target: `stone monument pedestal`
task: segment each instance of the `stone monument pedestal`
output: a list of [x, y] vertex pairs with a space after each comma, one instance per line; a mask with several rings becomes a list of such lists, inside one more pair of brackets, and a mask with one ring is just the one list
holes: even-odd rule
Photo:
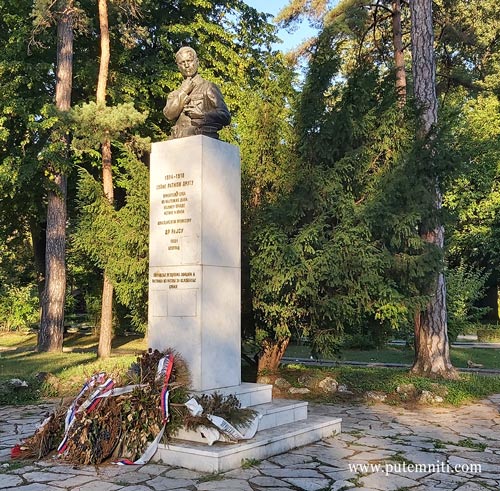
[[191, 372], [193, 394], [216, 392], [236, 395], [244, 407], [251, 407], [262, 415], [255, 438], [235, 444], [216, 443], [208, 447], [200, 432], [181, 430], [176, 441], [159, 447], [154, 459], [170, 464], [205, 472], [219, 472], [239, 467], [244, 459], [262, 459], [340, 432], [341, 420], [310, 413], [307, 403], [299, 401], [272, 401], [272, 385], [241, 383], [240, 295], [241, 287], [241, 242], [240, 235], [241, 211], [239, 150], [234, 146], [206, 136], [194, 136], [152, 144], [150, 171], [150, 242], [148, 343], [151, 348], [161, 350], [172, 347], [184, 357]]
[[239, 151], [237, 147], [206, 136], [192, 136], [153, 144], [150, 169], [150, 253], [149, 276], [149, 320], [148, 343], [151, 348], [162, 350], [168, 347], [176, 349], [187, 362], [191, 373], [193, 391], [203, 391], [239, 385], [241, 381], [240, 297], [241, 285], [240, 252], [241, 248], [240, 227], [241, 220], [240, 171]]

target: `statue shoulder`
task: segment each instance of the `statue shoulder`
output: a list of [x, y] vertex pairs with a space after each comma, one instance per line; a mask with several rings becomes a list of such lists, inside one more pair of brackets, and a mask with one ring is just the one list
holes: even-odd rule
[[221, 91], [218, 85], [213, 82], [210, 81], [205, 79], [200, 76], [198, 76], [195, 82], [199, 89], [206, 90], [214, 90], [220, 93]]

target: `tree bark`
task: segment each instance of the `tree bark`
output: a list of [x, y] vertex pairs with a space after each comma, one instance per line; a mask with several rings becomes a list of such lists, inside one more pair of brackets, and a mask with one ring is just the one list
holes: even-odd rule
[[[411, 372], [429, 376], [439, 376], [449, 378], [457, 378], [457, 373], [451, 363], [449, 355], [449, 343], [447, 330], [446, 291], [444, 275], [441, 270], [436, 276], [429, 289], [430, 299], [425, 309], [415, 315], [415, 361]], [[437, 102], [435, 82], [435, 73], [434, 38], [432, 16], [432, 0], [412, 0], [410, 4], [412, 24], [411, 30], [414, 88], [415, 98], [421, 112], [420, 138], [431, 139], [430, 131], [437, 122]], [[442, 249], [444, 245], [444, 227], [440, 224], [430, 230], [422, 226], [421, 236], [424, 241]], [[430, 183], [435, 189], [435, 200], [434, 205], [438, 211], [442, 205], [442, 196], [438, 180]]]
[[[67, 212], [66, 208], [67, 182], [66, 175], [56, 168], [53, 172], [53, 182], [56, 188], [48, 192], [45, 265], [45, 283], [41, 307], [41, 319], [37, 346], [39, 351], [62, 351], [64, 328], [64, 313], [66, 286], [65, 246], [66, 238], [66, 220]], [[69, 111], [71, 103], [73, 43], [73, 25], [72, 2], [69, 1], [59, 19], [57, 29], [57, 57], [55, 106], [61, 111]], [[62, 139], [67, 150], [69, 143], [69, 138], [66, 134], [58, 137]]]
[[[113, 300], [114, 288], [105, 269], [104, 273], [101, 312], [101, 316], [100, 333], [98, 349], [98, 358], [108, 358], [111, 353], [111, 346], [113, 335]], [[112, 205], [114, 201], [114, 193], [112, 177], [111, 146], [109, 139], [107, 139], [102, 146], [103, 183], [104, 191], [105, 195]]]
[[37, 281], [38, 294], [40, 302], [40, 307], [42, 304], [42, 300], [45, 281], [45, 260], [46, 236], [45, 225], [41, 226], [34, 218], [30, 220], [30, 230], [33, 252], [34, 262]]
[[406, 75], [402, 34], [401, 17], [401, 0], [393, 0], [392, 5], [393, 42], [394, 52], [395, 71], [396, 81], [395, 83], [397, 96], [400, 107], [404, 106], [406, 102]]
[[278, 369], [281, 360], [284, 355], [290, 340], [290, 338], [282, 338], [276, 341], [274, 340], [265, 340], [262, 344], [263, 351], [258, 360], [258, 375], [265, 371], [274, 371]]
[[112, 307], [113, 301], [113, 286], [109, 279], [108, 275], [104, 272], [101, 312], [101, 322], [98, 349], [98, 358], [106, 358], [110, 356], [111, 352], [111, 346], [113, 334], [113, 311]]
[[110, 52], [110, 43], [109, 34], [108, 15], [107, 0], [99, 0], [98, 4], [100, 31], [100, 62], [98, 80], [96, 98], [97, 104], [106, 104], [106, 95], [108, 74], [109, 70]]
[[[106, 106], [106, 96], [107, 82], [109, 70], [110, 52], [110, 44], [108, 18], [107, 0], [99, 0], [98, 4], [100, 28], [100, 41], [101, 53], [96, 98], [97, 106]], [[104, 272], [101, 311], [101, 316], [100, 335], [98, 349], [98, 358], [108, 358], [111, 353], [111, 343], [113, 335], [113, 294], [114, 290], [106, 269]], [[111, 142], [107, 137], [102, 145], [102, 170], [103, 186], [104, 194], [112, 206], [114, 202], [114, 192], [112, 172], [112, 161]]]
[[421, 132], [423, 137], [427, 136], [432, 128], [437, 122], [437, 100], [435, 83], [436, 71], [434, 48], [434, 37], [432, 17], [432, 0], [414, 0], [410, 2], [411, 22], [412, 62], [412, 67], [414, 82], [414, 95], [417, 103], [421, 110]]

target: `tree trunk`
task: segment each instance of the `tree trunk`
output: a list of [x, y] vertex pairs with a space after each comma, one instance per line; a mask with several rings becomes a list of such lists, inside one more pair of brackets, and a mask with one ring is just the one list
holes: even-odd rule
[[[53, 170], [53, 181], [56, 189], [48, 192], [46, 239], [45, 268], [45, 283], [41, 308], [41, 319], [38, 340], [38, 351], [62, 351], [64, 327], [64, 313], [66, 286], [65, 248], [66, 234], [66, 205], [67, 185], [66, 176], [58, 170]], [[72, 74], [73, 40], [73, 31], [72, 2], [69, 1], [58, 22], [57, 31], [56, 106], [61, 111], [69, 111], [71, 104]], [[59, 136], [64, 142], [67, 149], [69, 144], [68, 135]]]
[[42, 296], [41, 315], [41, 320], [38, 338], [38, 351], [62, 351], [64, 327], [64, 314], [66, 283], [65, 250], [66, 228], [66, 177], [59, 173], [55, 178], [55, 183], [58, 188], [58, 192], [50, 191], [48, 195], [47, 215], [46, 264], [45, 288]]
[[[415, 314], [415, 361], [411, 371], [428, 376], [440, 376], [448, 378], [454, 378], [458, 375], [451, 363], [449, 355], [449, 343], [447, 331], [446, 292], [445, 281], [443, 273], [439, 272], [429, 288], [430, 300], [424, 311]], [[415, 99], [421, 111], [421, 118], [420, 137], [430, 139], [430, 130], [437, 122], [437, 101], [435, 83], [435, 74], [434, 39], [432, 17], [432, 0], [412, 0], [410, 4], [412, 24], [411, 31], [413, 66], [414, 90]], [[422, 227], [421, 236], [423, 240], [442, 249], [444, 245], [444, 228], [441, 224], [430, 230]], [[440, 209], [442, 205], [442, 198], [439, 181], [429, 183], [435, 189], [435, 209]]]
[[[106, 271], [104, 271], [103, 286], [101, 309], [101, 316], [100, 333], [98, 349], [98, 358], [105, 358], [109, 357], [111, 353], [111, 345], [113, 334], [113, 295], [114, 289], [112, 284]], [[104, 191], [105, 195], [112, 205], [114, 201], [114, 193], [112, 177], [111, 158], [111, 145], [109, 140], [106, 140], [102, 146], [103, 183]]]
[[401, 16], [401, 0], [393, 0], [392, 5], [393, 41], [395, 69], [396, 83], [395, 83], [398, 100], [400, 107], [404, 106], [406, 102], [406, 75], [402, 35]]
[[272, 340], [265, 340], [262, 344], [263, 351], [259, 358], [258, 365], [258, 375], [265, 371], [274, 371], [278, 369], [279, 365], [291, 338], [282, 338], [276, 341]]
[[449, 341], [447, 331], [446, 306], [446, 293], [445, 282], [443, 273], [439, 273], [435, 287], [435, 295], [428, 304], [425, 311], [416, 313], [415, 318], [415, 361], [412, 368], [412, 372], [432, 377], [456, 378], [458, 374], [451, 363], [449, 353]]
[[427, 137], [431, 129], [437, 122], [437, 100], [435, 83], [436, 71], [434, 48], [434, 38], [432, 18], [432, 0], [414, 0], [410, 2], [411, 20], [412, 64], [414, 83], [414, 95], [417, 103], [421, 111], [421, 134], [424, 138]]
[[111, 352], [111, 346], [113, 331], [113, 311], [112, 307], [113, 301], [113, 286], [106, 273], [104, 275], [101, 311], [101, 320], [99, 341], [98, 350], [98, 358], [106, 358], [110, 356]]
[[109, 70], [110, 52], [110, 43], [109, 34], [108, 17], [107, 0], [99, 0], [98, 4], [100, 31], [100, 62], [98, 80], [96, 99], [97, 104], [106, 104], [106, 95], [108, 74]]
[[45, 281], [45, 259], [46, 237], [45, 226], [42, 227], [34, 218], [30, 220], [30, 231], [33, 251], [34, 263], [37, 280], [38, 295], [40, 302], [40, 307], [42, 304], [42, 299]]
[[[99, 12], [101, 53], [96, 98], [97, 105], [106, 106], [106, 93], [110, 56], [110, 46], [108, 18], [107, 0], [99, 0], [98, 6]], [[113, 335], [113, 327], [112, 323], [113, 315], [113, 286], [105, 269], [104, 273], [101, 312], [101, 317], [100, 334], [98, 350], [98, 358], [105, 358], [109, 357], [111, 353], [111, 343]], [[112, 163], [111, 142], [107, 138], [102, 145], [102, 167], [103, 185], [104, 193], [111, 205], [114, 203], [114, 193], [112, 171]]]

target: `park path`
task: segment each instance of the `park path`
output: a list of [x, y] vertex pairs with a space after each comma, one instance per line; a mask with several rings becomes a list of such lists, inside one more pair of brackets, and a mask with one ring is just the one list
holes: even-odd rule
[[169, 466], [165, 464], [150, 464], [139, 467], [133, 466], [85, 466], [77, 467], [54, 461], [28, 462], [11, 461], [9, 457], [11, 447], [21, 439], [32, 434], [38, 424], [52, 408], [50, 404], [0, 408], [0, 490], [33, 491], [163, 491], [167, 490], [188, 491], [327, 491], [407, 490], [480, 491], [500, 489], [500, 393], [480, 402], [458, 408], [430, 407], [407, 409], [381, 404], [367, 405], [335, 404], [316, 407], [329, 416], [343, 417], [342, 434], [259, 462], [246, 463], [245, 468], [215, 475], [210, 475]]

